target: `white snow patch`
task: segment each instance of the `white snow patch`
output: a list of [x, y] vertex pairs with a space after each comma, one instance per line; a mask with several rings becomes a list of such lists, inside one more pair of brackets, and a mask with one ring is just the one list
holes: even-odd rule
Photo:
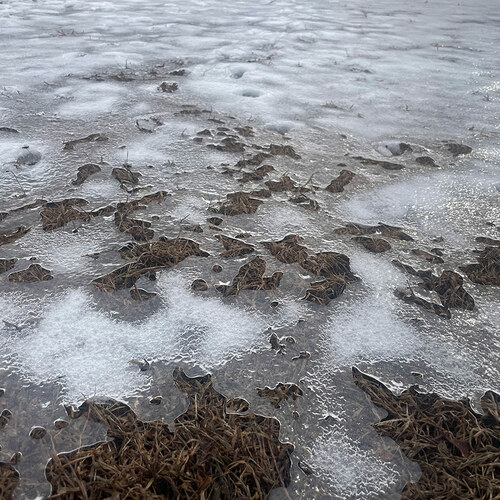
[[[15, 338], [9, 343], [10, 352], [16, 356], [27, 375], [38, 381], [63, 379], [66, 389], [65, 397], [69, 400], [87, 396], [100, 395], [118, 398], [133, 393], [147, 384], [147, 378], [129, 360], [142, 358], [172, 360], [180, 357], [196, 361], [199, 366], [208, 370], [249, 349], [256, 343], [265, 327], [263, 320], [258, 316], [236, 307], [230, 306], [217, 299], [200, 298], [190, 293], [182, 279], [176, 274], [162, 277], [159, 282], [163, 304], [161, 310], [143, 322], [128, 323], [115, 318], [110, 314], [98, 311], [90, 295], [81, 289], [72, 290], [51, 303], [43, 312], [41, 321], [23, 337]], [[12, 305], [7, 305], [8, 312]]]
[[349, 437], [344, 430], [336, 429], [318, 440], [313, 449], [310, 464], [317, 473], [327, 481], [336, 497], [346, 499], [364, 498], [362, 499], [380, 498], [381, 493], [389, 491], [396, 484], [399, 475], [395, 466], [389, 463], [383, 462], [368, 452], [361, 449], [358, 444]]

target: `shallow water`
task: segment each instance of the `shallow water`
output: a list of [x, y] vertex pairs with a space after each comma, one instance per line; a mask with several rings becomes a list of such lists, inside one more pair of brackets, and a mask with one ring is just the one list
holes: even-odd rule
[[[414, 383], [453, 399], [468, 395], [475, 403], [486, 389], [500, 391], [498, 326], [500, 315], [498, 288], [464, 282], [477, 304], [473, 311], [453, 310], [449, 321], [395, 299], [393, 291], [419, 282], [391, 264], [392, 259], [437, 272], [475, 261], [476, 236], [499, 237], [499, 75], [495, 63], [500, 19], [488, 2], [377, 2], [377, 6], [360, 2], [242, 2], [136, 2], [1, 2], [0, 61], [0, 126], [16, 128], [20, 133], [0, 132], [0, 212], [7, 212], [41, 198], [52, 201], [72, 197], [86, 198], [89, 210], [165, 189], [170, 195], [162, 204], [153, 203], [133, 215], [150, 222], [157, 236], [193, 238], [211, 257], [191, 257], [159, 275], [157, 282], [141, 278], [138, 285], [159, 295], [147, 303], [134, 302], [126, 289], [109, 295], [95, 289], [89, 281], [124, 264], [117, 251], [131, 239], [115, 227], [112, 215], [73, 223], [51, 232], [42, 231], [38, 208], [9, 214], [0, 224], [2, 235], [23, 224], [33, 229], [17, 242], [0, 246], [0, 258], [19, 258], [14, 271], [27, 268], [32, 257], [54, 273], [53, 281], [16, 285], [0, 274], [1, 336], [3, 405], [15, 414], [0, 436], [2, 461], [21, 450], [19, 499], [49, 493], [42, 470], [52, 450], [63, 451], [103, 438], [103, 428], [82, 429], [83, 422], [71, 421], [70, 429], [36, 442], [27, 437], [32, 424], [52, 428], [52, 420], [65, 416], [62, 403], [74, 403], [91, 396], [115, 397], [129, 402], [142, 417], [172, 420], [185, 409], [186, 401], [172, 386], [171, 371], [180, 364], [191, 374], [212, 373], [215, 387], [225, 395], [247, 398], [254, 412], [276, 416], [282, 424], [282, 439], [294, 443], [293, 480], [286, 493], [293, 498], [398, 498], [406, 481], [418, 479], [418, 467], [407, 460], [392, 441], [380, 438], [369, 425], [383, 416], [352, 383], [352, 365], [380, 378], [396, 392]], [[192, 140], [200, 130], [248, 125], [255, 128], [255, 137], [240, 139], [246, 144], [290, 144], [302, 159], [276, 156], [268, 160], [276, 170], [268, 178], [289, 174], [298, 184], [324, 187], [346, 167], [357, 175], [344, 192], [335, 194], [319, 189], [312, 196], [322, 208], [314, 212], [289, 202], [287, 193], [273, 193], [255, 213], [226, 217], [220, 227], [229, 237], [248, 231], [256, 252], [239, 259], [220, 258], [223, 248], [206, 222], [208, 210], [230, 192], [263, 188], [262, 182], [241, 185], [235, 176], [222, 175], [222, 164], [232, 166], [245, 155], [217, 151]], [[314, 277], [295, 264], [280, 264], [259, 242], [280, 239], [288, 233], [300, 234], [311, 252], [334, 251], [349, 255], [353, 272], [362, 278], [324, 308], [301, 300]], [[212, 285], [230, 282], [240, 267], [258, 254], [267, 260], [266, 277], [279, 270], [285, 274], [278, 290], [242, 293], [237, 298], [223, 299]], [[332, 232], [348, 222], [401, 225], [415, 242], [391, 240], [391, 251], [373, 256], [348, 236]], [[276, 410], [255, 389], [280, 382], [298, 382], [306, 394]], [[109, 173], [126, 162], [142, 175], [139, 186], [150, 188], [128, 195]], [[283, 356], [268, 348], [269, 327], [296, 340]], [[71, 185], [79, 165], [96, 161], [103, 169], [79, 186]], [[443, 248], [445, 264], [428, 264], [410, 250]], [[63, 142], [95, 133], [107, 135], [108, 140], [63, 149]], [[356, 155], [401, 163], [405, 169], [392, 171], [358, 161]], [[34, 166], [14, 164], [24, 145], [43, 156]], [[474, 147], [471, 155], [453, 157], [446, 147], [449, 140]], [[139, 131], [136, 121], [155, 117], [163, 123], [152, 134]], [[188, 288], [195, 278], [206, 279], [210, 290], [201, 294]], [[392, 157], [391, 149], [402, 141], [411, 145], [413, 151]], [[177, 82], [180, 90], [170, 94], [157, 90], [162, 81]], [[414, 158], [429, 155], [439, 167], [420, 166]], [[142, 373], [131, 359], [151, 361], [151, 370]], [[204, 224], [204, 233], [192, 233], [182, 228], [189, 224]], [[307, 477], [298, 466], [299, 460], [311, 466], [315, 474]], [[150, 406], [149, 397], [162, 394], [162, 406]], [[310, 359], [291, 360], [301, 351], [309, 351]], [[219, 275], [210, 270], [216, 262], [224, 267]], [[184, 68], [185, 76], [168, 74]], [[272, 496], [286, 498], [279, 489]]]

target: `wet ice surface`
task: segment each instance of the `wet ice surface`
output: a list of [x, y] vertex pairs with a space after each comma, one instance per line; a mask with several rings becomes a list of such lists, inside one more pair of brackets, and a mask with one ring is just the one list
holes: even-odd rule
[[[19, 131], [0, 130], [0, 213], [13, 210], [41, 198], [51, 201], [80, 196], [89, 201], [88, 211], [166, 189], [171, 195], [160, 205], [153, 203], [132, 216], [151, 222], [157, 236], [191, 238], [212, 255], [205, 259], [190, 257], [152, 282], [142, 277], [137, 285], [159, 295], [147, 303], [133, 302], [127, 289], [110, 295], [95, 290], [90, 281], [124, 264], [117, 251], [131, 239], [115, 227], [112, 215], [71, 223], [52, 232], [42, 231], [38, 208], [12, 213], [0, 223], [0, 234], [13, 232], [21, 223], [33, 229], [17, 242], [0, 246], [0, 258], [19, 258], [14, 271], [28, 268], [31, 258], [53, 272], [53, 281], [15, 285], [0, 273], [2, 335], [3, 385], [8, 390], [1, 403], [15, 414], [1, 435], [2, 460], [22, 449], [20, 499], [47, 492], [42, 470], [51, 450], [29, 442], [29, 428], [65, 415], [61, 404], [96, 395], [126, 399], [147, 417], [171, 420], [183, 410], [183, 400], [172, 387], [171, 369], [181, 363], [191, 375], [212, 371], [215, 387], [228, 396], [246, 397], [255, 412], [278, 417], [282, 424], [282, 437], [295, 445], [292, 483], [287, 492], [294, 498], [397, 498], [406, 481], [418, 478], [418, 468], [401, 456], [393, 442], [379, 438], [369, 425], [383, 417], [353, 384], [350, 369], [354, 365], [380, 378], [396, 392], [414, 383], [445, 396], [479, 398], [486, 389], [500, 390], [498, 324], [500, 320], [498, 288], [464, 283], [476, 302], [475, 311], [454, 310], [449, 321], [397, 300], [393, 290], [418, 283], [390, 263], [392, 259], [437, 272], [475, 261], [476, 236], [499, 237], [499, 77], [495, 59], [500, 19], [489, 1], [440, 2], [293, 2], [196, 2], [76, 2], [1, 2], [0, 55], [0, 126]], [[263, 188], [262, 183], [239, 184], [236, 176], [221, 175], [221, 163], [231, 167], [245, 154], [219, 152], [205, 145], [222, 140], [216, 127], [254, 126], [256, 137], [240, 138], [245, 144], [290, 144], [303, 157], [299, 160], [278, 156], [266, 160], [276, 169], [266, 179], [290, 175], [299, 186], [309, 183], [323, 188], [346, 167], [357, 175], [343, 193], [333, 194], [320, 189], [311, 195], [322, 207], [315, 213], [288, 201], [289, 193], [275, 193], [252, 215], [226, 216], [220, 228], [230, 237], [246, 231], [256, 252], [240, 259], [220, 258], [222, 248], [205, 222], [210, 209], [230, 192]], [[300, 233], [310, 251], [340, 251], [350, 256], [353, 272], [362, 279], [323, 309], [301, 300], [313, 277], [296, 265], [280, 264], [259, 243]], [[231, 282], [241, 266], [257, 255], [266, 258], [266, 277], [279, 270], [284, 273], [280, 288], [266, 292], [242, 292], [237, 298], [223, 299], [212, 285]], [[389, 253], [373, 256], [350, 238], [331, 232], [349, 222], [400, 225], [415, 242], [392, 241]], [[275, 410], [255, 389], [280, 382], [299, 383], [306, 395]], [[142, 175], [138, 194], [126, 194], [110, 171], [126, 162]], [[295, 338], [283, 357], [269, 349], [267, 327]], [[102, 169], [79, 186], [72, 185], [78, 167], [90, 162], [98, 163]], [[445, 264], [428, 264], [410, 250], [443, 248]], [[357, 161], [356, 156], [402, 163], [406, 169], [391, 171]], [[71, 151], [63, 150], [63, 142], [99, 133], [109, 140], [79, 144]], [[446, 147], [449, 140], [473, 146], [473, 155], [453, 157]], [[188, 288], [195, 278], [206, 279], [210, 290], [203, 295]], [[213, 129], [214, 139], [193, 142], [198, 131]], [[155, 118], [153, 133], [141, 132], [136, 124]], [[159, 393], [165, 397], [162, 407], [149, 407], [148, 398]], [[414, 159], [430, 155], [439, 167], [420, 166]], [[152, 369], [143, 373], [130, 360], [150, 360]], [[163, 81], [179, 84], [172, 94], [157, 89]], [[190, 233], [182, 227], [202, 223], [204, 233]], [[86, 443], [102, 437], [102, 431], [83, 433]], [[400, 141], [411, 144], [413, 151], [398, 155]], [[307, 477], [297, 465], [300, 460], [315, 470]], [[291, 360], [303, 350], [311, 353], [310, 360]], [[210, 270], [216, 262], [224, 268], [219, 275]]]

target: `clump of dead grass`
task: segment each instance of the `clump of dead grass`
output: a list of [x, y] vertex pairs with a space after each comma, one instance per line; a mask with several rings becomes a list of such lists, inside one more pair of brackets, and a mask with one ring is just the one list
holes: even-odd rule
[[416, 387], [412, 387], [395, 396], [379, 381], [353, 368], [354, 382], [369, 395], [373, 403], [387, 411], [389, 415], [373, 426], [379, 434], [392, 438], [402, 449], [409, 459], [417, 462], [423, 471], [418, 483], [408, 483], [402, 495], [402, 500], [452, 500], [456, 499], [471, 500], [475, 499], [492, 500], [500, 498], [500, 395], [487, 391], [481, 401], [483, 415], [476, 413], [471, 407], [468, 399], [454, 400], [443, 398], [436, 394], [419, 393]]
[[248, 405], [234, 405], [213, 388], [210, 376], [188, 378], [181, 369], [175, 369], [174, 379], [179, 390], [187, 394], [190, 402], [187, 411], [175, 420], [175, 429], [172, 433], [166, 423], [141, 421], [129, 407], [116, 401], [101, 403], [87, 401], [76, 411], [69, 409], [70, 416], [76, 417], [83, 416], [108, 426], [108, 441], [81, 448], [75, 451], [53, 456], [46, 467], [46, 476], [52, 486], [51, 499], [66, 500], [111, 498], [136, 500], [194, 498], [217, 498], [266, 499], [273, 488], [286, 487], [290, 482], [290, 457], [294, 446], [279, 442], [280, 423], [275, 419], [237, 411], [247, 411]]

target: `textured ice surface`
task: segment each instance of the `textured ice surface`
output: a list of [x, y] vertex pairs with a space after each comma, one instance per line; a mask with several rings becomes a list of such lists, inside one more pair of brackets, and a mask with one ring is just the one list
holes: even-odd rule
[[[65, 396], [69, 401], [96, 395], [120, 398], [147, 385], [148, 380], [130, 360], [137, 359], [193, 360], [207, 371], [257, 344], [266, 324], [256, 315], [228, 305], [217, 299], [207, 299], [195, 296], [186, 290], [186, 285], [177, 275], [160, 280], [163, 308], [144, 322], [128, 323], [120, 320], [119, 315], [97, 311], [91, 297], [81, 289], [69, 291], [46, 307], [38, 324], [18, 338], [13, 338], [9, 345], [9, 350], [16, 355], [23, 370], [29, 376], [41, 381], [61, 379], [66, 388]], [[5, 308], [8, 316], [12, 305]]]
[[[111, 169], [126, 162], [143, 174], [140, 187], [168, 191], [173, 196], [136, 214], [152, 223], [157, 236], [177, 237], [181, 223], [204, 223], [208, 206], [245, 187], [217, 171], [222, 162], [233, 165], [242, 155], [221, 153], [191, 141], [199, 129], [218, 126], [211, 120], [224, 111], [268, 134], [263, 143], [291, 143], [302, 156], [299, 162], [273, 157], [274, 177], [286, 173], [300, 181], [326, 186], [340, 171], [339, 161], [348, 161], [358, 176], [343, 194], [313, 193], [322, 208], [316, 213], [288, 203], [288, 193], [274, 194], [253, 214], [226, 218], [221, 228], [232, 235], [247, 230], [256, 253], [267, 259], [269, 272], [285, 271], [280, 288], [269, 293], [243, 292], [237, 299], [222, 301], [211, 285], [232, 279], [245, 259], [222, 261], [215, 233], [189, 234], [213, 255], [202, 264], [188, 258], [179, 272], [168, 270], [156, 283], [141, 284], [160, 293], [149, 310], [131, 302], [126, 290], [110, 297], [91, 292], [90, 280], [123, 264], [116, 250], [130, 239], [115, 229], [111, 216], [50, 233], [41, 231], [37, 210], [25, 214], [34, 229], [18, 242], [0, 247], [1, 258], [20, 257], [15, 270], [27, 268], [30, 256], [55, 273], [53, 281], [29, 285], [9, 285], [6, 274], [1, 275], [0, 318], [17, 326], [0, 324], [5, 342], [1, 357], [12, 355], [21, 372], [33, 382], [61, 381], [66, 401], [96, 394], [125, 398], [151, 382], [130, 359], [163, 359], [169, 368], [182, 361], [191, 368], [218, 372], [219, 384], [228, 379], [228, 392], [245, 397], [264, 414], [271, 408], [260, 405], [254, 387], [290, 381], [303, 384], [307, 393], [295, 403], [301, 418], [293, 422], [288, 405], [276, 412], [300, 459], [303, 447], [312, 450], [314, 475], [306, 479], [300, 470], [290, 490], [300, 498], [311, 498], [310, 491], [318, 491], [318, 498], [361, 498], [397, 496], [400, 465], [382, 462], [375, 452], [376, 441], [363, 447], [358, 440], [373, 420], [372, 407], [353, 385], [349, 366], [355, 364], [399, 389], [416, 382], [410, 371], [422, 371], [421, 387], [450, 397], [477, 396], [486, 389], [499, 390], [498, 291], [465, 282], [476, 301], [476, 311], [455, 311], [448, 322], [395, 299], [393, 289], [407, 286], [409, 277], [390, 264], [394, 257], [440, 273], [445, 266], [430, 266], [410, 253], [414, 246], [430, 248], [433, 237], [444, 236], [446, 267], [473, 261], [476, 235], [495, 236], [499, 218], [498, 127], [500, 86], [496, 64], [500, 18], [491, 0], [408, 2], [397, 1], [239, 0], [224, 4], [215, 0], [161, 1], [5, 0], [0, 3], [0, 125], [19, 129], [19, 134], [0, 131], [0, 212], [39, 198], [53, 200], [77, 195], [89, 199], [92, 208], [131, 198], [110, 175]], [[346, 252], [361, 281], [348, 287], [345, 294], [322, 310], [300, 300], [308, 283], [298, 265], [280, 266], [257, 242], [281, 238], [290, 232], [304, 236], [309, 249]], [[416, 243], [391, 242], [393, 250], [374, 257], [347, 238], [331, 232], [347, 222], [399, 224], [416, 238]], [[401, 140], [417, 145], [415, 152], [432, 155], [441, 168], [417, 168], [411, 153], [396, 157]], [[393, 173], [352, 161], [344, 155], [400, 160], [407, 168]], [[270, 326], [297, 339], [282, 357], [269, 348], [266, 330]], [[70, 185], [78, 166], [99, 161], [103, 171], [76, 188]], [[458, 159], [443, 153], [442, 141], [450, 139], [474, 146], [474, 154]], [[74, 151], [63, 151], [63, 141], [102, 132], [110, 141], [77, 145]], [[41, 152], [43, 158], [31, 167], [14, 165], [24, 144]], [[322, 411], [336, 413], [344, 420], [334, 432], [323, 434], [318, 423]], [[205, 298], [188, 290], [190, 280], [202, 276], [211, 286]], [[138, 129], [135, 121], [155, 117], [163, 123], [150, 134]], [[372, 419], [357, 427], [347, 425], [361, 407]], [[9, 231], [25, 221], [21, 212], [1, 222]], [[172, 94], [158, 91], [160, 81], [177, 82], [179, 89]], [[215, 261], [223, 263], [224, 272], [214, 277], [210, 270]], [[290, 360], [303, 349], [311, 352], [311, 359]], [[103, 252], [95, 261], [85, 254]], [[168, 74], [183, 68], [184, 77]]]
[[414, 176], [410, 179], [392, 183], [369, 191], [361, 193], [342, 204], [341, 209], [353, 220], [364, 223], [376, 224], [380, 222], [411, 225], [421, 233], [433, 236], [443, 236], [456, 245], [463, 246], [464, 235], [469, 236], [469, 242], [473, 241], [474, 231], [483, 224], [485, 217], [492, 221], [500, 221], [500, 210], [498, 202], [498, 193], [494, 185], [500, 180], [500, 173], [496, 164], [486, 165], [476, 162], [468, 162], [466, 169], [462, 167], [452, 171], [433, 172]]
[[407, 358], [419, 348], [420, 340], [415, 331], [397, 316], [393, 292], [396, 287], [405, 285], [404, 277], [400, 271], [381, 257], [377, 257], [360, 254], [353, 254], [351, 258], [352, 269], [362, 280], [368, 291], [367, 296], [355, 300], [338, 308], [332, 312], [330, 321], [326, 328], [326, 334], [330, 343], [331, 356], [335, 366], [342, 366], [349, 367], [359, 361], [400, 360]]
[[53, 84], [68, 74], [78, 78], [97, 75], [103, 78], [168, 60], [185, 62], [191, 76], [179, 92], [187, 90], [216, 107], [249, 118], [258, 116], [272, 128], [284, 131], [307, 124], [329, 128], [339, 126], [374, 137], [384, 134], [441, 135], [463, 137], [471, 126], [488, 133], [495, 133], [494, 109], [498, 111], [499, 95], [498, 77], [492, 65], [491, 53], [497, 43], [499, 17], [490, 0], [452, 2], [445, 0], [410, 5], [394, 0], [367, 4], [361, 0], [347, 2], [261, 0], [251, 3], [241, 0], [222, 5], [216, 0], [179, 2], [123, 0], [119, 3], [93, 0], [66, 2], [48, 0], [36, 4], [22, 0], [0, 3], [3, 39], [9, 43], [0, 56], [5, 93], [25, 95], [39, 82], [46, 82], [46, 93], [60, 103], [56, 112], [63, 116], [85, 116], [112, 111], [126, 97], [116, 83], [82, 80], [77, 87], [53, 88]]
[[311, 465], [325, 477], [332, 488], [332, 494], [337, 498], [347, 499], [362, 498], [380, 498], [380, 494], [388, 491], [398, 480], [398, 471], [389, 463], [383, 461], [371, 453], [361, 449], [358, 444], [352, 441], [342, 429], [337, 429], [328, 432], [317, 441], [312, 451]]

